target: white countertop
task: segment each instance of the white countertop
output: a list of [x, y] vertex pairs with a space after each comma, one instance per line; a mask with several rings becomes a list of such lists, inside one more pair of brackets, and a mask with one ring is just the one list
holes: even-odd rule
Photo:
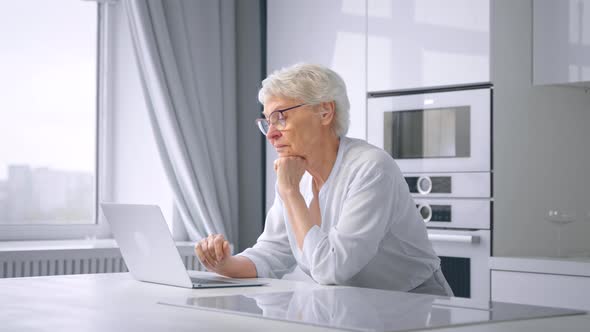
[[542, 273], [577, 276], [585, 276], [590, 277], [590, 258], [581, 257], [579, 258], [560, 258], [538, 257], [491, 257], [489, 260], [489, 267], [493, 270], [514, 271], [519, 272]]
[[[15, 331], [33, 330], [38, 331], [196, 331], [204, 330], [225, 331], [324, 331], [325, 328], [223, 313], [163, 305], [158, 303], [176, 303], [180, 301], [208, 296], [218, 296], [237, 295], [254, 296], [282, 291], [291, 291], [317, 289], [339, 289], [343, 287], [327, 286], [284, 280], [267, 280], [270, 285], [261, 287], [213, 289], [202, 289], [194, 290], [140, 282], [133, 280], [129, 274], [98, 274], [6, 279], [0, 279], [0, 321], [2, 330]], [[443, 331], [516, 331], [531, 332], [563, 330], [574, 331], [586, 331], [590, 325], [590, 315], [583, 315], [546, 318], [475, 325], [455, 326], [439, 329]], [[417, 295], [398, 292], [398, 296], [412, 297]], [[412, 310], [402, 312], [409, 317], [413, 314]], [[339, 307], [335, 305], [332, 309], [338, 311]]]

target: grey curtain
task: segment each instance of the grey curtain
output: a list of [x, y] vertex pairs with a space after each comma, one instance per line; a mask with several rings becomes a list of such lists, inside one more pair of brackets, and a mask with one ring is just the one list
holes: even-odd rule
[[223, 234], [235, 246], [237, 239], [238, 206], [237, 189], [237, 131], [236, 116], [234, 2], [230, 0], [124, 0], [123, 4], [127, 13], [152, 126], [162, 161], [175, 196], [175, 202], [190, 239], [194, 241], [213, 233]]

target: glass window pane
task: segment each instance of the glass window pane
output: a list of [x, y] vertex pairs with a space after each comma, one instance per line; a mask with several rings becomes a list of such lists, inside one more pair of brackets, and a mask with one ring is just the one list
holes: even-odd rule
[[97, 107], [97, 59], [98, 17], [97, 4], [93, 2], [70, 0], [21, 0], [2, 2], [0, 13], [0, 102], [0, 224], [82, 224], [95, 223]]

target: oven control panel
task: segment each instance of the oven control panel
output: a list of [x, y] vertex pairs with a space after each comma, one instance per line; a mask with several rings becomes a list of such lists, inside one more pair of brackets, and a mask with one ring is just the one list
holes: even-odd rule
[[451, 193], [451, 186], [452, 182], [450, 176], [406, 176], [405, 179], [409, 187], [411, 193], [429, 194], [432, 193]]
[[410, 192], [414, 197], [469, 198], [491, 198], [491, 172], [475, 172], [471, 173], [435, 173], [403, 174]]
[[417, 208], [425, 222], [431, 222], [429, 221], [438, 222], [452, 222], [451, 213], [451, 205], [444, 205], [416, 204]]
[[446, 228], [469, 229], [491, 229], [491, 207], [492, 203], [491, 199], [480, 199], [464, 198], [466, 199], [450, 198], [446, 199], [442, 198], [416, 198], [415, 196], [414, 200], [418, 211], [428, 228]]

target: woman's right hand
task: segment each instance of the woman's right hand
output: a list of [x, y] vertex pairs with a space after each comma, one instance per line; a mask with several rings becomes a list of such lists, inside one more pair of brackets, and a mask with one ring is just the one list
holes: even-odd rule
[[199, 241], [195, 246], [195, 252], [199, 260], [208, 270], [219, 273], [231, 255], [229, 243], [222, 234], [213, 234]]

